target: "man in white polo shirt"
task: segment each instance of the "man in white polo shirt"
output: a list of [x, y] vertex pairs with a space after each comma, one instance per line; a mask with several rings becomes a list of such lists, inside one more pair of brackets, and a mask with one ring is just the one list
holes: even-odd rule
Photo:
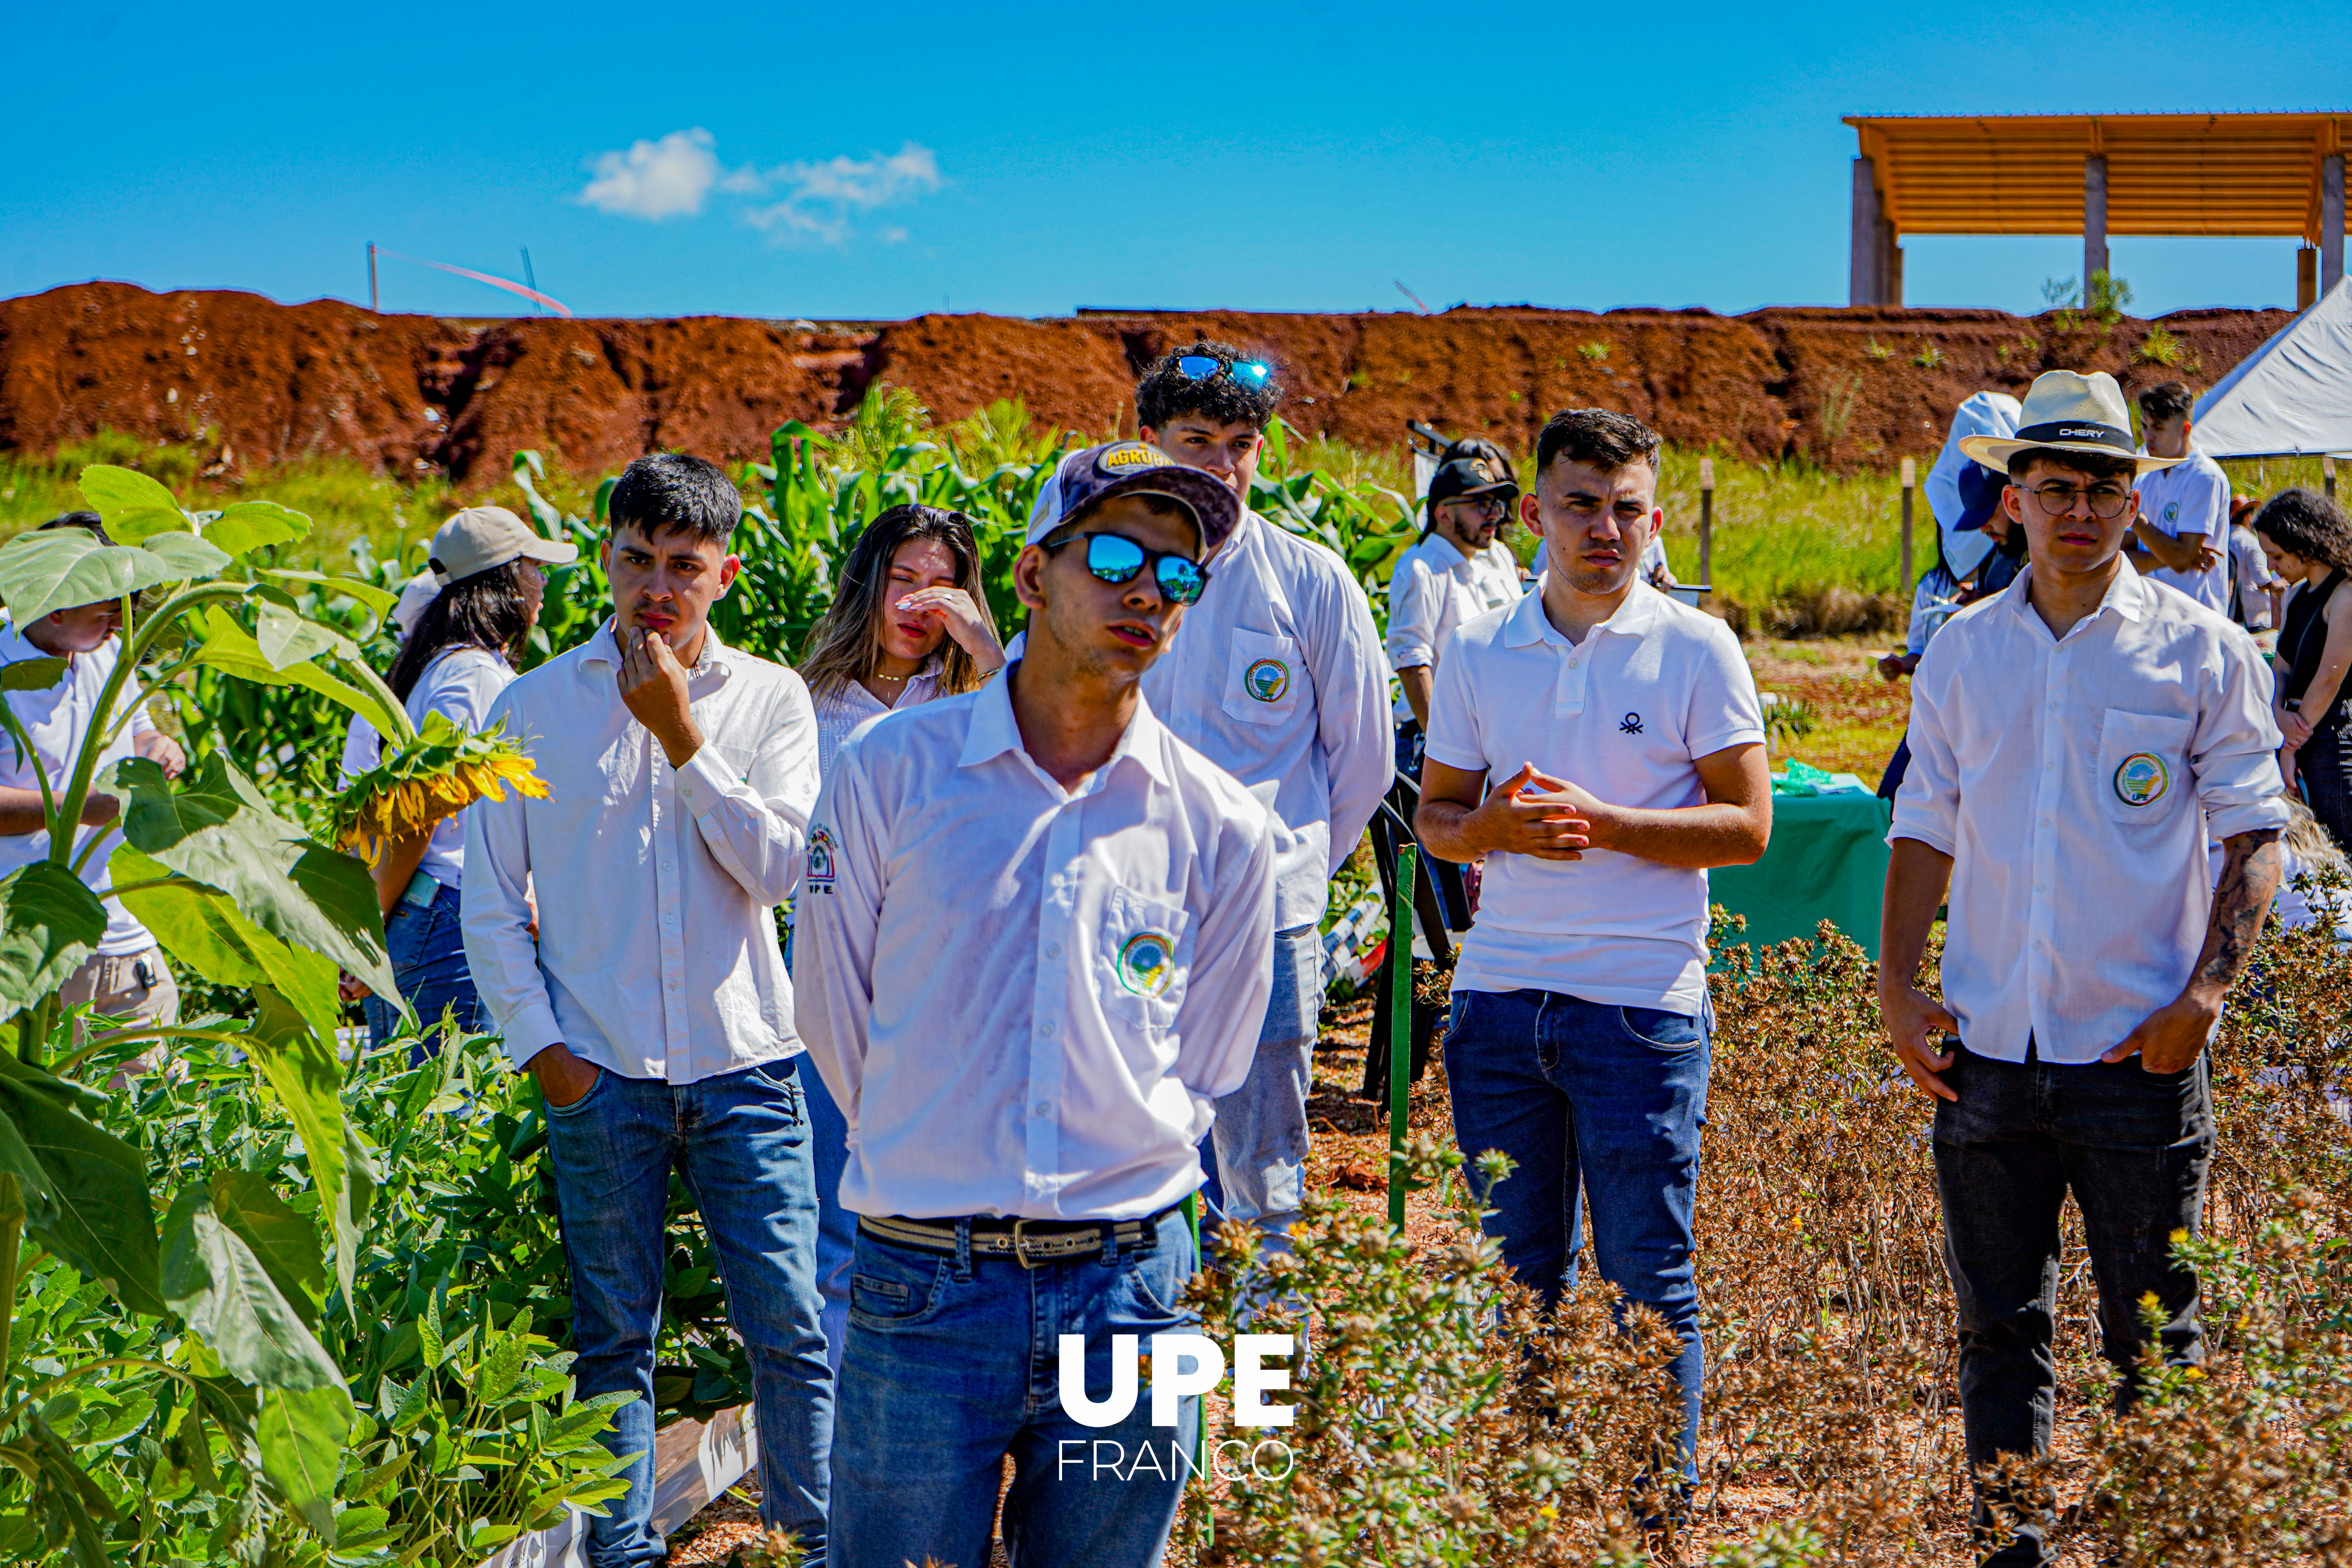
[[2142, 417], [2142, 455], [2166, 460], [2139, 476], [2137, 517], [2125, 546], [2132, 564], [2152, 580], [2177, 588], [2225, 618], [2230, 615], [2231, 488], [2227, 474], [2211, 458], [2195, 451], [2191, 440], [2193, 399], [2186, 385], [2175, 380], [2144, 390], [2137, 397]]
[[1543, 532], [1550, 565], [1533, 594], [1467, 624], [1444, 651], [1434, 694], [1416, 830], [1430, 853], [1462, 861], [1486, 855], [1480, 907], [1458, 958], [1445, 1058], [1458, 1143], [1468, 1157], [1498, 1148], [1517, 1167], [1493, 1192], [1489, 1225], [1517, 1276], [1551, 1303], [1574, 1284], [1580, 1187], [1593, 1214], [1597, 1265], [1627, 1300], [1655, 1308], [1684, 1343], [1674, 1367], [1685, 1405], [1684, 1460], [1694, 1453], [1703, 1363], [1692, 1254], [1693, 1204], [1709, 1062], [1705, 978], [1708, 867], [1754, 862], [1769, 837], [1770, 791], [1758, 692], [1730, 628], [1641, 582], [1637, 565], [1663, 521], [1655, 499], [1661, 438], [1635, 418], [1583, 408], [1554, 415], [1538, 437], [1534, 493], [1522, 500], [1523, 517]]
[[1002, 1515], [1013, 1568], [1145, 1568], [1160, 1561], [1184, 1483], [1170, 1448], [1189, 1430], [1191, 1398], [1174, 1428], [1154, 1426], [1150, 1396], [1108, 1426], [1080, 1426], [1057, 1397], [1065, 1335], [1083, 1336], [1087, 1394], [1111, 1389], [1115, 1354], [1198, 1321], [1181, 1303], [1195, 1257], [1180, 1203], [1202, 1183], [1199, 1142], [1216, 1101], [1244, 1080], [1269, 994], [1276, 847], [1270, 817], [1248, 791], [1170, 732], [1139, 689], [1205, 584], [1201, 560], [1234, 526], [1239, 508], [1229, 487], [1131, 440], [1076, 453], [1055, 476], [1051, 521], [1033, 524], [1013, 583], [1032, 617], [1020, 658], [979, 691], [884, 715], [843, 743], [814, 813], [795, 937], [802, 1029], [849, 1131], [841, 1202], [859, 1215], [833, 1473], [835, 1568], [987, 1563], [1004, 1457], [1015, 1464]]
[[[2135, 455], [2120, 389], [2108, 374], [2047, 372], [2032, 384], [2014, 437], [1970, 437], [1969, 455], [2009, 477], [2001, 504], [2028, 539], [2031, 565], [2011, 586], [1947, 621], [1916, 673], [1909, 730], [1914, 761], [1895, 805], [1877, 990], [1896, 1059], [1936, 1103], [1934, 1153], [1958, 1322], [1958, 1392], [1971, 1466], [2048, 1450], [2056, 1393], [2052, 1348], [2063, 1205], [2070, 1191], [2080, 1209], [2098, 1293], [2103, 1352], [2119, 1371], [2118, 1402], [2137, 1394], [2145, 1301], [2158, 1304], [2161, 1353], [2174, 1366], [2202, 1362], [2197, 1276], [2173, 1254], [2171, 1237], [2198, 1228], [2214, 1134], [2204, 1053], [2280, 879], [2283, 803], [2268, 672], [2247, 634], [2197, 601], [2150, 585], [2119, 552], [2136, 518], [2133, 478], [2172, 459]], [[2053, 1562], [2038, 1506], [1979, 1478], [1974, 1526], [1992, 1564]], [[1927, 940], [1949, 891], [1938, 1000], [1914, 984]], [[2209, 870], [2208, 833], [2226, 849], [2218, 885]]]
[[1397, 771], [1417, 774], [1439, 651], [1462, 624], [1521, 595], [1517, 561], [1496, 537], [1518, 492], [1486, 458], [1466, 457], [1449, 459], [1433, 475], [1426, 499], [1428, 525], [1421, 539], [1402, 553], [1390, 579], [1387, 651], [1401, 690], [1393, 711], [1399, 732], [1396, 757]]

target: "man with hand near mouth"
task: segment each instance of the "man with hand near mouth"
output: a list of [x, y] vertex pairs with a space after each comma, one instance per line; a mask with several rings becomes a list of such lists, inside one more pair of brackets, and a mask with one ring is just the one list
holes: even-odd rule
[[[529, 751], [549, 795], [479, 801], [467, 814], [462, 915], [470, 969], [513, 1063], [532, 1071], [542, 1091], [574, 1312], [577, 1395], [632, 1391], [605, 1442], [635, 1461], [622, 1472], [630, 1489], [588, 1527], [593, 1568], [637, 1568], [664, 1555], [649, 1527], [653, 1493], [655, 1338], [660, 1324], [667, 1192], [674, 1168], [699, 1206], [753, 1375], [763, 1523], [793, 1534], [822, 1563], [834, 1397], [814, 1279], [816, 1206], [792, 990], [772, 916], [801, 876], [818, 780], [816, 720], [800, 675], [724, 646], [707, 622], [740, 567], [728, 545], [742, 508], [732, 481], [707, 460], [667, 453], [632, 462], [611, 494], [602, 561], [612, 585], [614, 614], [589, 641], [512, 681], [488, 713]], [[540, 930], [534, 945], [527, 894], [536, 880]]]
[[[2109, 374], [2052, 371], [2035, 379], [2013, 437], [1967, 437], [1968, 456], [2008, 476], [2002, 508], [2029, 541], [2030, 565], [2010, 587], [1954, 615], [1927, 648], [1912, 687], [1912, 765], [1895, 804], [1877, 982], [1882, 1013], [1897, 1062], [1935, 1103], [1934, 1153], [1958, 1331], [1958, 1387], [1969, 1460], [1979, 1470], [1973, 1525], [1991, 1565], [2053, 1563], [2041, 1505], [1982, 1473], [2003, 1457], [2046, 1453], [2055, 1405], [2053, 1341], [2062, 1210], [2070, 1190], [2081, 1212], [2098, 1297], [2102, 1352], [2120, 1373], [2115, 1397], [2126, 1408], [2138, 1394], [2148, 1303], [2167, 1364], [2203, 1362], [2197, 1275], [2173, 1253], [2173, 1237], [2198, 1230], [2214, 1135], [2205, 1052], [2281, 879], [2282, 803], [2270, 675], [2250, 637], [2217, 610], [2142, 577], [2123, 553], [2140, 517], [2134, 481], [2182, 458], [2136, 454], [2120, 388]], [[1949, 894], [1938, 999], [1914, 984], [1928, 935]], [[2218, 882], [2209, 870], [2208, 834], [2226, 851]]]
[[1398, 729], [1396, 764], [1399, 771], [1417, 774], [1437, 658], [1447, 639], [1466, 621], [1516, 600], [1521, 594], [1517, 559], [1496, 538], [1519, 491], [1485, 458], [1456, 458], [1443, 464], [1432, 478], [1426, 500], [1429, 524], [1421, 540], [1402, 552], [1389, 584], [1388, 656], [1402, 691], [1393, 711]]
[[[1201, 562], [1235, 526], [1232, 489], [1132, 440], [1076, 453], [1060, 467], [1014, 570], [1014, 591], [1032, 614], [1019, 658], [979, 690], [881, 716], [843, 742], [814, 815], [794, 953], [804, 1037], [850, 1131], [841, 1199], [859, 1218], [834, 1468], [833, 1552], [838, 1568], [987, 1563], [1004, 1457], [1015, 1462], [1002, 1516], [1013, 1568], [1139, 1568], [1160, 1561], [1182, 1490], [1191, 1397], [1172, 1427], [1155, 1426], [1148, 1395], [1109, 1426], [1084, 1426], [1068, 1414], [1062, 1335], [1083, 1336], [1086, 1394], [1113, 1387], [1114, 1338], [1188, 1331], [1198, 1319], [1181, 1304], [1195, 1256], [1180, 1205], [1202, 1181], [1198, 1145], [1218, 1101], [1244, 1080], [1268, 998], [1275, 916], [1275, 829], [1253, 795], [1163, 726], [1141, 688], [1207, 584]], [[1119, 1453], [1108, 1475], [1093, 1457]]]
[[1498, 1148], [1516, 1167], [1493, 1191], [1488, 1226], [1518, 1279], [1552, 1304], [1575, 1283], [1580, 1190], [1591, 1211], [1598, 1268], [1627, 1301], [1654, 1307], [1683, 1342], [1673, 1369], [1682, 1394], [1684, 1465], [1694, 1458], [1704, 1361], [1693, 1262], [1693, 1208], [1709, 1064], [1706, 978], [1708, 867], [1751, 864], [1766, 848], [1772, 814], [1759, 700], [1737, 639], [1726, 625], [1642, 582], [1639, 563], [1664, 520], [1655, 498], [1661, 437], [1637, 420], [1616, 412], [1585, 408], [1556, 414], [1541, 432], [1525, 521], [1543, 532], [1549, 565], [1530, 595], [1468, 622], [1449, 645], [1434, 689], [1416, 831], [1430, 853], [1461, 862], [1486, 856], [1480, 907], [1458, 958], [1445, 1053], [1458, 1144], [1470, 1160]]

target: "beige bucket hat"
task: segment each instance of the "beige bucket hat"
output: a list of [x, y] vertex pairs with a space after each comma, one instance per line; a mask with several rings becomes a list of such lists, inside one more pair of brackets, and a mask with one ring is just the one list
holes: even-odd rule
[[2063, 370], [2045, 372], [2034, 380], [2023, 403], [2014, 437], [1973, 436], [1961, 439], [1961, 450], [1980, 464], [2005, 474], [2011, 456], [2028, 448], [2069, 451], [2133, 459], [2140, 475], [2189, 459], [2150, 457], [2140, 453], [2133, 437], [2126, 402], [2116, 380], [2107, 373], [2083, 374]]

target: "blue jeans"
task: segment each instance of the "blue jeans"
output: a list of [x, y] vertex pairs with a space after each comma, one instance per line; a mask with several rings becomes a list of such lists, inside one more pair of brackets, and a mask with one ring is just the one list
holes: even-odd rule
[[758, 1426], [762, 1523], [795, 1533], [823, 1561], [834, 1400], [813, 1274], [815, 1210], [808, 1123], [793, 1062], [779, 1060], [679, 1086], [604, 1071], [582, 1100], [547, 1111], [563, 1245], [572, 1289], [575, 1388], [580, 1398], [627, 1389], [640, 1397], [618, 1410], [605, 1443], [614, 1453], [641, 1456], [624, 1473], [631, 1491], [608, 1505], [611, 1518], [591, 1519], [587, 1557], [592, 1568], [633, 1568], [662, 1560], [665, 1550], [650, 1531], [655, 1423], [652, 1386], [667, 1249], [664, 1223], [673, 1167], [698, 1206], [727, 1295], [730, 1321], [750, 1352]]
[[[423, 1038], [411, 1051], [412, 1066], [438, 1052], [445, 1012], [454, 1009], [457, 1026], [470, 1033], [487, 1028], [488, 1021], [468, 971], [460, 925], [459, 889], [420, 875], [434, 889], [428, 903], [417, 903], [405, 895], [385, 920], [387, 953], [402, 996], [415, 1009], [423, 1026]], [[362, 1004], [373, 1046], [381, 1047], [400, 1032], [400, 1015], [396, 1004], [371, 994]]]
[[1528, 988], [1509, 993], [1456, 992], [1444, 1052], [1458, 1143], [1468, 1161], [1493, 1148], [1509, 1155], [1516, 1168], [1492, 1192], [1486, 1226], [1518, 1279], [1551, 1305], [1574, 1286], [1580, 1239], [1580, 1188], [1591, 1209], [1597, 1267], [1626, 1300], [1655, 1309], [1682, 1342], [1674, 1368], [1684, 1405], [1683, 1455], [1687, 1465], [1695, 1454], [1704, 1364], [1693, 1261], [1693, 1210], [1710, 1058], [1708, 1035], [1699, 1016], [1604, 1005]]
[[822, 1304], [822, 1319], [830, 1363], [837, 1378], [846, 1341], [852, 1262], [856, 1237], [856, 1215], [842, 1205], [838, 1194], [846, 1163], [846, 1120], [812, 1063], [801, 1075], [810, 1124], [818, 1219], [815, 1247], [815, 1279]]
[[1284, 1246], [1302, 1206], [1308, 1135], [1306, 1105], [1312, 1088], [1312, 1055], [1319, 1032], [1322, 948], [1319, 928], [1311, 924], [1275, 933], [1273, 954], [1273, 988], [1255, 1054], [1243, 1086], [1215, 1102], [1202, 1194], [1204, 1225], [1210, 1231], [1225, 1219], [1258, 1225], [1277, 1246]]
[[[1014, 1457], [1015, 1477], [1003, 1500], [1003, 1534], [1012, 1568], [1157, 1568], [1180, 1504], [1185, 1472], [1181, 1458], [1195, 1422], [1196, 1399], [1183, 1399], [1175, 1427], [1153, 1426], [1147, 1373], [1152, 1334], [1197, 1331], [1198, 1316], [1178, 1306], [1194, 1264], [1190, 1228], [1179, 1211], [1160, 1217], [1147, 1246], [1027, 1267], [1009, 1256], [957, 1257], [857, 1237], [835, 1464], [834, 1568], [899, 1568], [908, 1563], [987, 1564], [1003, 1456]], [[1087, 1394], [1100, 1399], [1111, 1390], [1112, 1335], [1139, 1336], [1138, 1398], [1125, 1419], [1106, 1428], [1079, 1426], [1059, 1405], [1059, 1335], [1085, 1336]]]

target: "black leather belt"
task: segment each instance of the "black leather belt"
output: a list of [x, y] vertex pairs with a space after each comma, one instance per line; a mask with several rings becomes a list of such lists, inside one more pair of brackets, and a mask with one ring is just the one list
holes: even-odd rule
[[[1157, 1226], [1174, 1207], [1140, 1219], [1108, 1221], [1068, 1221], [984, 1216], [969, 1220], [969, 1247], [972, 1256], [1014, 1257], [1027, 1268], [1098, 1253], [1108, 1238], [1122, 1249], [1143, 1249], [1156, 1244]], [[951, 1255], [958, 1251], [959, 1221], [952, 1219], [912, 1219], [897, 1216], [859, 1216], [859, 1228], [863, 1233], [893, 1245]]]

